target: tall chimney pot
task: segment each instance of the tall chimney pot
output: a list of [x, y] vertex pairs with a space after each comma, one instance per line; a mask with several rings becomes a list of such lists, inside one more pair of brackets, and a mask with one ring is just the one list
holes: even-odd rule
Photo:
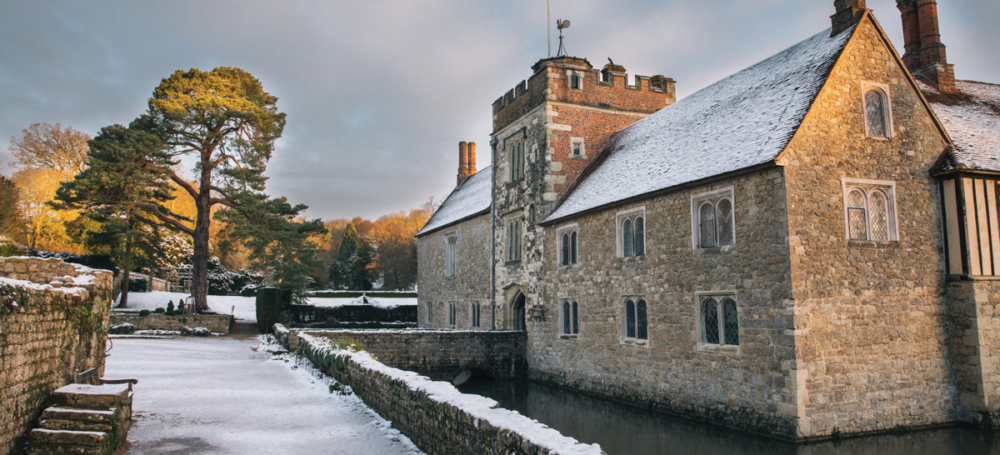
[[940, 38], [936, 0], [897, 0], [897, 8], [900, 10], [904, 35], [904, 46], [905, 52], [903, 60], [907, 67], [914, 76], [936, 86], [939, 91], [946, 94], [957, 94], [958, 90], [955, 84], [953, 65], [947, 63], [945, 47]]
[[831, 36], [835, 36], [855, 24], [860, 20], [862, 14], [867, 10], [865, 0], [835, 0], [834, 4], [837, 12], [831, 16], [832, 25]]
[[459, 144], [459, 166], [457, 178], [457, 185], [460, 185], [464, 179], [468, 176], [468, 149], [467, 142], [461, 141]]
[[468, 157], [467, 161], [468, 165], [468, 175], [471, 176], [477, 172], [476, 157], [476, 142], [468, 142]]

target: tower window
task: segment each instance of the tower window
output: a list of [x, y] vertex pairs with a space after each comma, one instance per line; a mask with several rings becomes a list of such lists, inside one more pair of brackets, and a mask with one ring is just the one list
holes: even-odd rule
[[507, 235], [506, 244], [507, 252], [506, 257], [508, 262], [519, 261], [521, 257], [521, 237], [522, 235], [521, 220], [519, 218], [508, 221], [507, 228]]
[[523, 180], [525, 172], [524, 151], [524, 142], [519, 140], [512, 144], [509, 155], [510, 157], [510, 181], [513, 182]]
[[580, 89], [581, 87], [581, 83], [580, 76], [577, 74], [572, 74], [570, 77], [570, 88], [573, 89]]
[[570, 143], [571, 157], [576, 158], [581, 158], [586, 156], [586, 153], [584, 143], [584, 139], [581, 137], [570, 137]]

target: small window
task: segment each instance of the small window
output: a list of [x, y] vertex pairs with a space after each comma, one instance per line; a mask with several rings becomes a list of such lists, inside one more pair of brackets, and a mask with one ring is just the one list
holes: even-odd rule
[[521, 257], [521, 238], [522, 236], [521, 219], [514, 219], [509, 221], [507, 227], [507, 237], [506, 241], [507, 255], [507, 261], [510, 262], [519, 261]]
[[571, 137], [570, 140], [571, 157], [576, 158], [581, 158], [586, 156], [584, 141], [583, 137]]
[[648, 341], [648, 313], [647, 304], [644, 299], [630, 299], [625, 300], [624, 307], [624, 313], [622, 333], [625, 342], [638, 342], [643, 343]]
[[646, 251], [645, 244], [645, 227], [644, 208], [618, 214], [618, 249], [619, 257], [633, 257], [644, 256]]
[[562, 335], [579, 335], [578, 312], [578, 306], [577, 302], [573, 301], [572, 302], [567, 300], [562, 303]]
[[622, 226], [624, 255], [626, 257], [630, 257], [634, 256], [634, 233], [631, 219], [625, 219]]
[[581, 87], [580, 80], [580, 76], [577, 74], [572, 74], [570, 77], [570, 88], [573, 89], [580, 89]]
[[512, 142], [509, 153], [510, 161], [510, 181], [514, 182], [522, 180], [524, 177], [524, 170], [525, 166], [524, 159], [524, 141], [520, 140]]
[[570, 254], [571, 252], [571, 261], [570, 259], [571, 264], [576, 264], [578, 259], [578, 245], [577, 232], [573, 231], [571, 235], [570, 243], [571, 249]]
[[898, 237], [894, 195], [895, 182], [852, 179], [842, 179], [844, 190], [844, 197], [846, 228], [846, 235], [849, 240], [868, 241], [897, 241]]
[[480, 313], [481, 309], [478, 303], [472, 302], [474, 303], [470, 303], [470, 318], [471, 326], [475, 328], [480, 328]]
[[717, 190], [692, 196], [692, 227], [694, 248], [706, 249], [731, 245], [735, 244], [735, 230], [733, 202], [733, 188], [726, 188], [721, 190]]
[[701, 300], [699, 321], [700, 327], [701, 343], [707, 345], [720, 345], [739, 346], [739, 317], [737, 304], [732, 295], [723, 295], [721, 296], [702, 296]]
[[446, 249], [445, 253], [445, 276], [451, 277], [456, 275], [456, 268], [455, 264], [456, 256], [456, 235], [446, 235], [445, 238]]
[[448, 309], [448, 323], [451, 327], [456, 325], [456, 309], [455, 304], [449, 304]]
[[893, 131], [891, 109], [891, 103], [889, 97], [889, 86], [885, 84], [863, 81], [862, 86], [863, 99], [862, 97], [865, 132], [868, 137], [883, 139], [890, 139], [893, 135]]
[[433, 322], [433, 313], [432, 304], [427, 302], [426, 307], [426, 319], [428, 324], [432, 324]]

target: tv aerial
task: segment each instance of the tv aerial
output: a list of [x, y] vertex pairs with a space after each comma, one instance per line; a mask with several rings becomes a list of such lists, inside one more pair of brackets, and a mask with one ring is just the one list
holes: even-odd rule
[[570, 21], [568, 20], [557, 19], [556, 24], [559, 31], [559, 45], [557, 53], [557, 57], [561, 57], [567, 55], [563, 42], [563, 30], [570, 27]]

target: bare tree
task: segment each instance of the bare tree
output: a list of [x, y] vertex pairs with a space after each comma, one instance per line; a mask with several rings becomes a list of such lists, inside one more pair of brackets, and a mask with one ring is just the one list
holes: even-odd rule
[[17, 161], [9, 165], [20, 168], [50, 169], [71, 177], [82, 171], [85, 167], [88, 149], [87, 141], [91, 139], [89, 135], [75, 130], [70, 127], [62, 129], [60, 124], [35, 123], [22, 130], [22, 135], [11, 139], [10, 148]]

